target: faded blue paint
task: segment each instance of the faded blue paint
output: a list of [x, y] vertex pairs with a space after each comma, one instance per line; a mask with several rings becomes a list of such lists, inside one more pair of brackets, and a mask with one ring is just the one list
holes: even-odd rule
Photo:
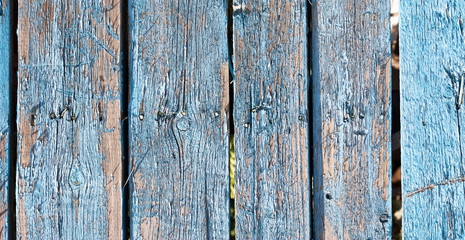
[[391, 90], [390, 29], [389, 1], [313, 0], [312, 27], [313, 117], [314, 160], [314, 199], [315, 239], [390, 239], [392, 222], [391, 205]]
[[309, 141], [309, 114], [308, 97], [309, 89], [308, 52], [307, 0], [272, 0], [268, 1], [252, 0], [234, 0], [233, 3], [234, 85], [235, 160], [236, 164], [235, 187], [236, 239], [311, 239], [311, 189]]
[[122, 239], [121, 177], [122, 173], [122, 160], [120, 114], [120, 44], [119, 40], [120, 24], [120, 0], [83, 0], [77, 1], [53, 0], [21, 0], [18, 7], [18, 114], [17, 118], [18, 136], [18, 161], [17, 165], [16, 198], [17, 239]]
[[130, 131], [130, 227], [131, 239], [229, 239], [229, 133], [228, 129], [229, 97], [229, 71], [227, 29], [226, 0], [193, 0], [189, 1], [167, 0], [158, 1], [146, 0], [134, 0], [129, 2], [130, 11], [131, 54], [130, 63], [131, 95], [129, 111]]
[[9, 98], [10, 64], [10, 1], [5, 1], [0, 4], [0, 59], [3, 59], [0, 63], [0, 239], [8, 239], [8, 191], [9, 161], [9, 136], [10, 132], [9, 123], [9, 111], [10, 109]]
[[401, 2], [400, 41], [400, 71], [402, 139], [402, 183], [403, 205], [403, 239], [465, 239], [465, 166], [463, 153], [465, 152], [465, 106], [459, 100], [464, 87], [460, 76], [465, 73], [465, 2], [461, 0], [440, 0], [426, 1], [405, 0]]

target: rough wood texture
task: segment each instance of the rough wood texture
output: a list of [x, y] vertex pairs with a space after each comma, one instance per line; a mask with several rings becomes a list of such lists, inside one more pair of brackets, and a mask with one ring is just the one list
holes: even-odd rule
[[18, 8], [18, 48], [19, 54], [18, 89], [18, 155], [16, 193], [17, 203], [17, 237], [23, 239], [121, 239], [122, 232], [121, 189], [122, 160], [120, 116], [120, 2], [111, 0], [20, 0]]
[[315, 197], [314, 203], [315, 217], [315, 239], [390, 239], [392, 222], [391, 213], [391, 152], [390, 141], [391, 99], [391, 81], [389, 1], [347, 0], [314, 0], [312, 17], [313, 27], [313, 56], [312, 60], [313, 70], [314, 161]]
[[309, 81], [307, 52], [307, 5], [306, 0], [293, 1], [289, 0], [281, 1], [235, 0], [233, 4], [234, 70], [235, 74], [234, 87], [234, 114], [235, 136], [236, 176], [235, 202], [236, 206], [236, 238], [241, 239], [311, 239], [311, 215], [310, 206], [311, 202], [309, 160], [309, 110], [308, 101]]
[[131, 64], [131, 94], [129, 115], [131, 160], [130, 165], [130, 187], [131, 239], [229, 239], [229, 138], [227, 122], [229, 107], [229, 72], [226, 5], [225, 0], [195, 0], [187, 1], [165, 0], [130, 0]]
[[460, 78], [465, 72], [465, 1], [445, 0], [424, 1], [402, 0], [401, 5], [400, 46], [401, 108], [402, 134], [402, 183], [403, 205], [403, 238], [408, 239], [465, 239], [465, 168], [463, 152], [465, 151], [465, 120], [463, 96], [465, 78]]
[[8, 202], [9, 162], [9, 149], [8, 145], [9, 141], [9, 115], [10, 101], [9, 97], [10, 65], [10, 2], [7, 0], [0, 1], [0, 59], [2, 59], [0, 66], [0, 239], [8, 239]]

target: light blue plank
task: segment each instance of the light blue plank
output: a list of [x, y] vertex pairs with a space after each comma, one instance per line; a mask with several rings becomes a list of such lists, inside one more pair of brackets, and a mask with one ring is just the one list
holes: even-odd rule
[[236, 162], [235, 189], [236, 235], [237, 239], [311, 239], [311, 192], [309, 130], [309, 113], [308, 98], [310, 81], [308, 67], [308, 51], [307, 0], [271, 0], [267, 1], [255, 0], [233, 0], [233, 31], [234, 53], [233, 57], [235, 78], [234, 83], [235, 158]]
[[391, 207], [391, 98], [390, 15], [389, 0], [380, 1], [334, 0], [313, 0], [312, 5], [313, 38], [312, 47], [313, 95], [314, 178], [314, 187], [315, 239], [390, 239], [392, 222]]
[[20, 0], [18, 8], [18, 114], [17, 118], [18, 136], [18, 154], [16, 190], [16, 201], [17, 239], [122, 239], [122, 215], [121, 186], [122, 168], [120, 88], [120, 0]]
[[9, 161], [9, 136], [10, 132], [9, 125], [10, 94], [9, 96], [10, 67], [10, 1], [2, 1], [0, 4], [0, 59], [3, 59], [0, 63], [0, 239], [7, 239], [8, 235], [8, 203]]
[[403, 0], [401, 4], [400, 45], [401, 114], [402, 128], [402, 183], [403, 205], [403, 239], [465, 239], [465, 160], [463, 154], [465, 150], [465, 107], [460, 101], [464, 86], [461, 75], [465, 73], [465, 2], [460, 0], [439, 0], [425, 1]]
[[229, 97], [229, 72], [226, 5], [226, 0], [156, 0], [134, 0], [129, 2], [131, 42], [130, 64], [131, 78], [131, 94], [129, 114], [130, 126], [130, 193], [130, 205], [131, 239], [229, 239], [229, 133], [228, 129]]

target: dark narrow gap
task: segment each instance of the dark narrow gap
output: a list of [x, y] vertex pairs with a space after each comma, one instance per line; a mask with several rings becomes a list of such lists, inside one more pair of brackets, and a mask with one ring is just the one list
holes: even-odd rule
[[[233, 113], [234, 101], [234, 71], [233, 54], [234, 50], [233, 45], [233, 0], [227, 0], [227, 32], [228, 44], [230, 68], [229, 81], [229, 117], [228, 121], [229, 129], [229, 137], [230, 157], [229, 161], [230, 177], [230, 192], [234, 192], [235, 170], [235, 164], [234, 131], [234, 117]], [[235, 203], [234, 194], [230, 194], [230, 240], [235, 240]]]
[[307, 52], [308, 60], [307, 58], [308, 80], [308, 105], [307, 107], [308, 111], [309, 141], [308, 139], [309, 159], [309, 174], [311, 182], [310, 183], [310, 224], [311, 224], [310, 228], [312, 239], [315, 239], [314, 233], [315, 234], [313, 221], [314, 211], [314, 205], [313, 198], [314, 200], [313, 183], [313, 170], [314, 158], [313, 143], [313, 108], [312, 85], [312, 24], [312, 4], [311, 0], [306, 1], [307, 6], [307, 11], [306, 16], [308, 32], [307, 35]]
[[391, 23], [391, 46], [392, 68], [392, 124], [391, 128], [392, 160], [392, 215], [393, 222], [392, 239], [402, 239], [402, 221], [401, 217], [402, 205], [401, 176], [401, 147], [400, 140], [401, 136], [400, 131], [401, 127], [400, 116], [400, 100], [399, 81], [400, 77], [399, 52], [399, 0], [391, 0], [391, 7], [390, 11]]
[[[129, 107], [130, 87], [129, 60], [130, 56], [129, 23], [129, 19], [128, 0], [122, 0], [121, 5], [121, 42], [120, 40], [122, 55], [122, 75], [121, 96], [122, 108], [121, 112], [122, 114], [121, 118], [122, 130], [122, 152], [123, 156], [122, 163], [122, 184], [126, 183], [128, 179], [130, 153], [129, 138], [129, 126], [128, 115]], [[122, 213], [123, 217], [122, 221], [123, 227], [122, 239], [129, 239], [130, 234], [129, 191], [129, 187], [123, 185], [122, 208]]]
[[17, 155], [17, 128], [16, 124], [17, 108], [17, 81], [18, 59], [18, 42], [16, 32], [18, 22], [18, 18], [17, 14], [18, 10], [18, 4], [17, 0], [10, 0], [10, 7], [10, 66], [10, 104], [9, 129], [10, 127], [9, 140], [9, 179], [8, 202], [8, 239], [16, 239], [16, 200], [15, 191]]

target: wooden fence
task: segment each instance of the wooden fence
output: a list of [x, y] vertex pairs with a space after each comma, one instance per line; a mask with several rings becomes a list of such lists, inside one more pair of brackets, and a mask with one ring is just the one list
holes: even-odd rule
[[[236, 239], [390, 239], [392, 230], [391, 189], [391, 54], [389, 1], [299, 0], [4, 0], [0, 2], [0, 155], [0, 239], [229, 239], [233, 229]], [[401, 4], [400, 44], [403, 234], [404, 239], [465, 239], [465, 193], [464, 132], [465, 50], [465, 2], [456, 0], [415, 1], [403, 0]], [[230, 164], [230, 140], [234, 141], [235, 172]], [[230, 189], [230, 169], [234, 174], [234, 193]]]

